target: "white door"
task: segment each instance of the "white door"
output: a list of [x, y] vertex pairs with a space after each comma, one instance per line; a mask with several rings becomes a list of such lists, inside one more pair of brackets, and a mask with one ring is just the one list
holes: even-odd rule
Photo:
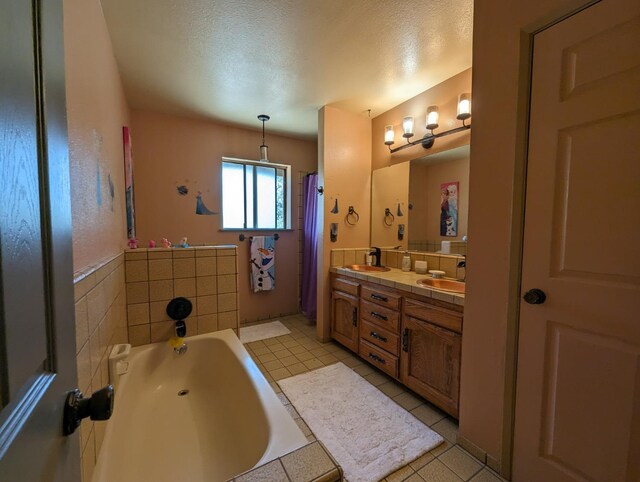
[[62, 11], [62, 0], [32, 1], [0, 0], [0, 479], [7, 482], [56, 481], [74, 482], [80, 480], [78, 433], [65, 438], [62, 433], [63, 406], [67, 392], [75, 387], [76, 381], [68, 156], [65, 113]]
[[523, 299], [520, 312], [513, 481], [640, 481], [640, 0], [604, 0], [535, 35], [534, 42], [522, 284]]

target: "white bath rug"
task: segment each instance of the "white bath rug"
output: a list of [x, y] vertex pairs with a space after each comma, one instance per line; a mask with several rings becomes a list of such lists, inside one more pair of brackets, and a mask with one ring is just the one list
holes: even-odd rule
[[275, 337], [285, 335], [291, 333], [289, 329], [285, 327], [282, 323], [278, 321], [272, 322], [240, 328], [240, 334], [239, 338], [242, 343], [248, 343], [256, 341]]
[[313, 432], [328, 449], [343, 469], [345, 478], [351, 482], [368, 482], [378, 481], [442, 443], [443, 438], [425, 425], [356, 373], [340, 362], [313, 371], [278, 381], [281, 388]]

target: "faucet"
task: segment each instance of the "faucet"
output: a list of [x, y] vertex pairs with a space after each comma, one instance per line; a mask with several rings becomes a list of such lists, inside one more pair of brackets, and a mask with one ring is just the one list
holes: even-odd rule
[[463, 281], [464, 283], [466, 276], [466, 255], [462, 255], [463, 257], [463, 259], [457, 263], [457, 267], [460, 268], [465, 268], [465, 271], [464, 276], [463, 276], [461, 281]]
[[[175, 334], [177, 338], [182, 339], [186, 334], [186, 325], [184, 320], [178, 320], [175, 324]], [[183, 342], [180, 346], [174, 346], [174, 351], [179, 355], [183, 355], [188, 350], [187, 344]]]
[[381, 249], [378, 247], [373, 247], [370, 249], [374, 250], [369, 253], [369, 254], [375, 258], [375, 261], [374, 266], [379, 267], [381, 267]]

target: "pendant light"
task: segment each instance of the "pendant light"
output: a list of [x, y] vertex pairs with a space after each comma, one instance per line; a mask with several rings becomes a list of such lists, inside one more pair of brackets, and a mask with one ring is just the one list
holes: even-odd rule
[[262, 144], [260, 147], [260, 162], [268, 162], [268, 147], [265, 143], [265, 122], [271, 119], [267, 114], [262, 114], [257, 117], [262, 123]]

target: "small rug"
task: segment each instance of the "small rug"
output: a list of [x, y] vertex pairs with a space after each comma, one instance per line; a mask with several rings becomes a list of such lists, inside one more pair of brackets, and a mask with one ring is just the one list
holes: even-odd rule
[[245, 327], [240, 327], [240, 340], [243, 344], [284, 335], [291, 333], [289, 329], [285, 327], [282, 323], [278, 321], [272, 322]]
[[340, 362], [307, 373], [277, 381], [285, 394], [316, 436], [327, 448], [344, 470], [344, 477], [351, 482], [371, 482], [379, 480], [439, 445], [444, 439], [425, 425], [356, 373]]

